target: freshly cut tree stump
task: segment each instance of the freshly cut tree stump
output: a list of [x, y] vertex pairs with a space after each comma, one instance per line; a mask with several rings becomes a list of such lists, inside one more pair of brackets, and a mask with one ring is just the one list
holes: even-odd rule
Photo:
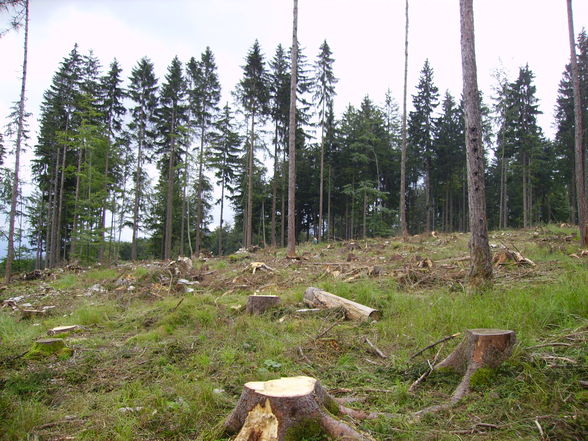
[[279, 304], [280, 302], [280, 297], [273, 295], [249, 295], [246, 308], [246, 312], [250, 314], [261, 314], [267, 310]]
[[466, 331], [464, 339], [449, 356], [435, 366], [435, 369], [450, 368], [464, 375], [462, 380], [453, 393], [449, 401], [443, 404], [429, 407], [415, 413], [416, 416], [438, 411], [451, 407], [470, 392], [470, 380], [473, 374], [481, 367], [497, 368], [509, 356], [516, 341], [515, 332], [510, 330], [488, 329], [472, 329]]
[[328, 394], [316, 379], [304, 376], [297, 376], [262, 382], [250, 382], [245, 384], [242, 394], [235, 408], [223, 425], [228, 433], [240, 432], [233, 441], [277, 441], [292, 440], [324, 434], [336, 439], [372, 441], [372, 437], [359, 432], [349, 425], [333, 416], [339, 414], [351, 415], [356, 418], [374, 418], [372, 414], [356, 411], [344, 407]]
[[346, 318], [353, 320], [379, 320], [382, 315], [380, 311], [358, 303], [335, 295], [326, 291], [324, 291], [314, 287], [308, 287], [304, 294], [304, 302], [311, 307], [327, 309], [334, 308], [338, 308], [342, 307], [346, 313]]

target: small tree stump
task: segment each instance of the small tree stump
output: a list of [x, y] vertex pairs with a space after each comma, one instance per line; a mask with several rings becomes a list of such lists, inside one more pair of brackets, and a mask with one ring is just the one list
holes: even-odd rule
[[345, 310], [347, 318], [353, 320], [379, 320], [382, 315], [380, 311], [358, 303], [335, 295], [326, 291], [324, 291], [314, 287], [308, 287], [304, 294], [304, 303], [312, 307], [319, 308], [337, 308], [341, 307]]
[[453, 393], [448, 403], [429, 407], [415, 413], [415, 416], [450, 408], [470, 392], [470, 380], [475, 371], [482, 367], [496, 368], [509, 357], [516, 340], [515, 332], [510, 330], [488, 329], [471, 329], [466, 332], [463, 340], [449, 356], [435, 366], [435, 369], [449, 368], [463, 374], [462, 380]]
[[252, 295], [248, 297], [248, 301], [246, 307], [246, 312], [250, 314], [261, 314], [280, 303], [280, 297], [273, 295]]
[[[290, 439], [298, 439], [326, 434], [331, 437], [337, 439], [368, 441], [373, 439], [367, 435], [362, 434], [347, 424], [332, 415], [347, 414], [350, 410], [339, 404], [329, 395], [315, 378], [300, 376], [262, 382], [250, 382], [245, 384], [242, 394], [235, 408], [224, 423], [225, 430], [230, 433], [240, 432], [233, 441], [249, 441], [253, 440], [274, 441], [282, 441]], [[356, 411], [353, 417], [361, 417], [361, 412]], [[369, 417], [368, 413], [363, 417]]]

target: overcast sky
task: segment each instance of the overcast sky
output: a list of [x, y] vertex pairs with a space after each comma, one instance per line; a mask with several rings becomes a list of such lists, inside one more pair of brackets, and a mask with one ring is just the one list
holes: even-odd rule
[[[82, 54], [92, 49], [105, 68], [116, 57], [124, 70], [124, 77], [128, 78], [131, 69], [142, 56], [149, 56], [155, 64], [158, 75], [162, 78], [172, 58], [177, 54], [184, 63], [192, 56], [198, 57], [208, 45], [215, 55], [225, 100], [230, 100], [230, 93], [241, 76], [245, 56], [255, 39], [259, 40], [267, 59], [271, 58], [278, 43], [288, 47], [291, 41], [292, 0], [31, 0], [27, 111], [32, 112], [31, 127], [36, 129], [42, 95], [49, 86], [59, 63], [78, 42]], [[299, 0], [299, 39], [308, 58], [314, 60], [321, 42], [326, 39], [333, 52], [335, 73], [339, 80], [335, 104], [338, 114], [350, 103], [357, 106], [367, 93], [376, 103], [382, 103], [388, 87], [401, 105], [404, 55], [404, 0]], [[491, 97], [495, 69], [502, 68], [514, 79], [520, 67], [528, 63], [534, 73], [541, 110], [540, 122], [547, 136], [553, 136], [553, 113], [558, 85], [569, 54], [565, 0], [474, 0], [479, 85], [486, 97]], [[459, 0], [410, 0], [409, 57], [409, 103], [425, 59], [429, 59], [434, 72], [434, 80], [441, 93], [448, 89], [457, 97], [461, 92], [461, 66], [459, 32]], [[22, 51], [22, 32], [13, 32], [0, 39], [0, 122], [4, 121], [13, 102], [18, 99]], [[588, 1], [574, 0], [575, 34], [588, 25]]]

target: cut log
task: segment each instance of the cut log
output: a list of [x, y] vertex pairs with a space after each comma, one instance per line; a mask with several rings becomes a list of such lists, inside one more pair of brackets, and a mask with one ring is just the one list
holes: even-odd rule
[[435, 369], [449, 368], [463, 374], [462, 380], [455, 390], [447, 403], [432, 406], [416, 412], [415, 417], [446, 409], [454, 405], [470, 392], [470, 380], [472, 376], [478, 369], [483, 367], [496, 368], [509, 357], [516, 340], [515, 332], [510, 330], [488, 329], [472, 329], [466, 331], [464, 339], [449, 356], [435, 366]]
[[78, 325], [70, 325], [68, 326], [61, 326], [53, 328], [47, 331], [48, 336], [49, 335], [55, 335], [67, 333], [76, 331], [82, 328]]
[[327, 309], [342, 307], [346, 313], [346, 318], [353, 320], [379, 320], [382, 315], [380, 311], [333, 294], [313, 287], [306, 288], [304, 295], [304, 302], [311, 307]]
[[242, 394], [235, 408], [224, 423], [225, 430], [230, 433], [239, 433], [233, 441], [249, 441], [253, 440], [274, 441], [308, 438], [324, 434], [335, 439], [371, 441], [371, 437], [358, 431], [350, 425], [334, 417], [341, 414], [351, 415], [355, 418], [368, 418], [372, 415], [345, 408], [329, 395], [315, 378], [300, 376], [262, 382], [250, 382], [245, 384]]
[[261, 314], [280, 303], [280, 297], [273, 295], [249, 295], [246, 308], [246, 312], [250, 314]]

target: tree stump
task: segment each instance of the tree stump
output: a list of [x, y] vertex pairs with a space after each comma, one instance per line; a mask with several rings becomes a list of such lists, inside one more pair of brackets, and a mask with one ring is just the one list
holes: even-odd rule
[[415, 413], [416, 416], [438, 411], [451, 407], [470, 392], [470, 380], [475, 371], [482, 367], [496, 368], [509, 357], [516, 340], [515, 332], [510, 330], [488, 329], [471, 329], [466, 332], [463, 340], [449, 356], [435, 366], [435, 369], [449, 368], [463, 374], [463, 378], [453, 393], [448, 403], [429, 407]]
[[237, 405], [223, 425], [228, 433], [240, 432], [233, 441], [276, 441], [293, 440], [325, 434], [335, 439], [370, 441], [373, 438], [359, 432], [333, 415], [344, 414], [351, 415], [357, 418], [371, 418], [371, 414], [345, 408], [329, 395], [316, 379], [304, 376], [277, 379], [265, 382], [252, 382], [246, 383]]
[[248, 297], [248, 301], [246, 307], [246, 312], [250, 314], [261, 314], [272, 307], [277, 306], [280, 302], [280, 297], [273, 295], [252, 295]]
[[337, 308], [341, 307], [345, 310], [346, 318], [353, 320], [379, 320], [382, 315], [380, 311], [358, 303], [335, 295], [326, 291], [324, 291], [314, 287], [310, 287], [305, 290], [303, 302], [312, 307], [319, 308]]

